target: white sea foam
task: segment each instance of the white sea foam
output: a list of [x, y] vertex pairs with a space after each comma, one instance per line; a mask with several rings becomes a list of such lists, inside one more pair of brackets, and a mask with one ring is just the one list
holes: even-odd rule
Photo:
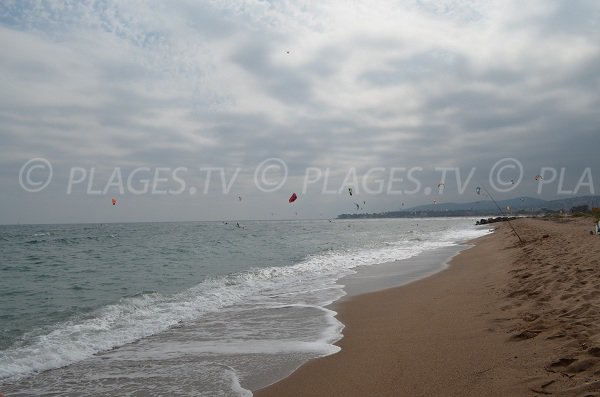
[[253, 393], [249, 390], [243, 388], [240, 383], [234, 368], [226, 366], [225, 374], [230, 378], [230, 389], [240, 397], [252, 397]]

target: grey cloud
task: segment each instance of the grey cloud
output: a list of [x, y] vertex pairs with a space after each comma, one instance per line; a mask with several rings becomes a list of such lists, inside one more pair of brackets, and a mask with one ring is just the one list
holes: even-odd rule
[[484, 18], [483, 12], [481, 9], [481, 3], [473, 2], [462, 2], [454, 0], [435, 1], [417, 0], [416, 2], [417, 9], [434, 16], [446, 18], [461, 23], [471, 23], [476, 22]]
[[460, 55], [438, 50], [430, 50], [406, 59], [400, 59], [389, 62], [381, 69], [368, 71], [363, 74], [360, 79], [376, 86], [413, 83], [436, 76], [444, 75], [459, 76], [465, 74], [465, 60]]
[[600, 91], [600, 55], [597, 55], [586, 60], [572, 69], [559, 83], [567, 87], [575, 87], [591, 94], [599, 99], [595, 94]]
[[191, 3], [185, 2], [180, 4], [180, 8], [178, 11], [184, 21], [197, 32], [201, 37], [209, 39], [222, 39], [234, 35], [240, 28], [240, 24], [236, 22], [234, 15], [225, 15], [207, 4], [197, 3]]
[[256, 77], [272, 96], [288, 104], [306, 104], [312, 102], [311, 86], [310, 81], [302, 70], [291, 69], [282, 67], [277, 67], [269, 61], [269, 57], [276, 51], [282, 54], [288, 50], [282, 47], [276, 48], [273, 44], [260, 42], [261, 36], [252, 41], [247, 41], [238, 47], [236, 53], [233, 57], [233, 61]]
[[562, 1], [552, 1], [545, 3], [547, 9], [554, 11], [547, 15], [536, 20], [533, 25], [538, 27], [543, 34], [566, 34], [590, 36], [600, 39], [600, 13], [597, 2], [593, 0], [573, 0], [568, 2]]

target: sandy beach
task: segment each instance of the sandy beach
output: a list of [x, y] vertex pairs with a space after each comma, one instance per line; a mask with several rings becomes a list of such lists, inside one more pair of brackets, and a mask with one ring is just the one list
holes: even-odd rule
[[496, 233], [474, 241], [474, 247], [464, 251], [452, 260], [448, 269], [408, 285], [353, 297], [335, 306], [339, 318], [346, 326], [343, 337], [337, 344], [342, 348], [339, 353], [311, 361], [280, 382], [255, 392], [255, 396], [518, 396], [554, 395], [569, 396], [600, 396], [600, 237], [590, 235], [591, 219], [522, 219], [512, 223], [526, 243], [521, 246], [507, 224], [494, 224]]

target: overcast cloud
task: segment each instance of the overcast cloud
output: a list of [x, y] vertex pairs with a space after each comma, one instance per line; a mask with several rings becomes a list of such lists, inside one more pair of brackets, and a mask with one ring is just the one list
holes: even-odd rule
[[[475, 185], [489, 185], [488, 172], [501, 158], [515, 158], [523, 164], [523, 180], [507, 192], [497, 192], [502, 199], [523, 195], [557, 198], [569, 191], [583, 196], [600, 190], [599, 148], [600, 116], [600, 3], [593, 1], [371, 1], [367, 2], [225, 1], [90, 1], [72, 2], [2, 1], [0, 12], [0, 223], [97, 222], [331, 217], [354, 209], [354, 200], [366, 201], [364, 211], [383, 211], [432, 202], [475, 201]], [[187, 168], [176, 175], [185, 181], [185, 188], [170, 176], [163, 184], [179, 194], [138, 194], [114, 185], [104, 189], [118, 166], [125, 180], [137, 167], [158, 168]], [[20, 168], [31, 158], [46, 158], [53, 166], [53, 180], [43, 191], [34, 193], [24, 190], [18, 181]], [[254, 183], [255, 168], [268, 157], [284, 160], [289, 176], [281, 188], [269, 193], [261, 192]], [[405, 193], [365, 192], [361, 177], [373, 166], [383, 169], [370, 174], [371, 183], [383, 178], [387, 187], [392, 167], [418, 168], [419, 189], [405, 177], [392, 187]], [[286, 201], [291, 192], [302, 192], [307, 169], [329, 170], [328, 191], [339, 191], [353, 185], [356, 195], [323, 193], [324, 178], [309, 186], [292, 207]], [[442, 174], [435, 167], [459, 167], [463, 182], [474, 167], [476, 172], [463, 193], [451, 174], [442, 193], [436, 187]], [[540, 187], [534, 178], [544, 167], [565, 168], [562, 194], [557, 182]], [[86, 170], [86, 180], [67, 189], [72, 167]], [[103, 193], [86, 194], [92, 167], [96, 175], [92, 188]], [[201, 167], [223, 168], [212, 173], [209, 184]], [[508, 168], [502, 178], [517, 179], [517, 173]], [[229, 193], [223, 194], [221, 175], [229, 186]], [[117, 196], [119, 205], [111, 207], [110, 197]], [[271, 168], [270, 181], [281, 175]]]

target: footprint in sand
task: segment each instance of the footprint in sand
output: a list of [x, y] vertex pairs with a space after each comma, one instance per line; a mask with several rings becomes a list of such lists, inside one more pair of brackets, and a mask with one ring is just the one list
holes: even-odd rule
[[548, 370], [552, 372], [553, 372], [558, 369], [567, 367], [576, 361], [577, 361], [577, 359], [571, 358], [561, 358], [551, 363], [547, 369]]
[[540, 333], [540, 331], [530, 330], [526, 330], [510, 337], [510, 340], [515, 341], [520, 341], [529, 339], [534, 338]]

